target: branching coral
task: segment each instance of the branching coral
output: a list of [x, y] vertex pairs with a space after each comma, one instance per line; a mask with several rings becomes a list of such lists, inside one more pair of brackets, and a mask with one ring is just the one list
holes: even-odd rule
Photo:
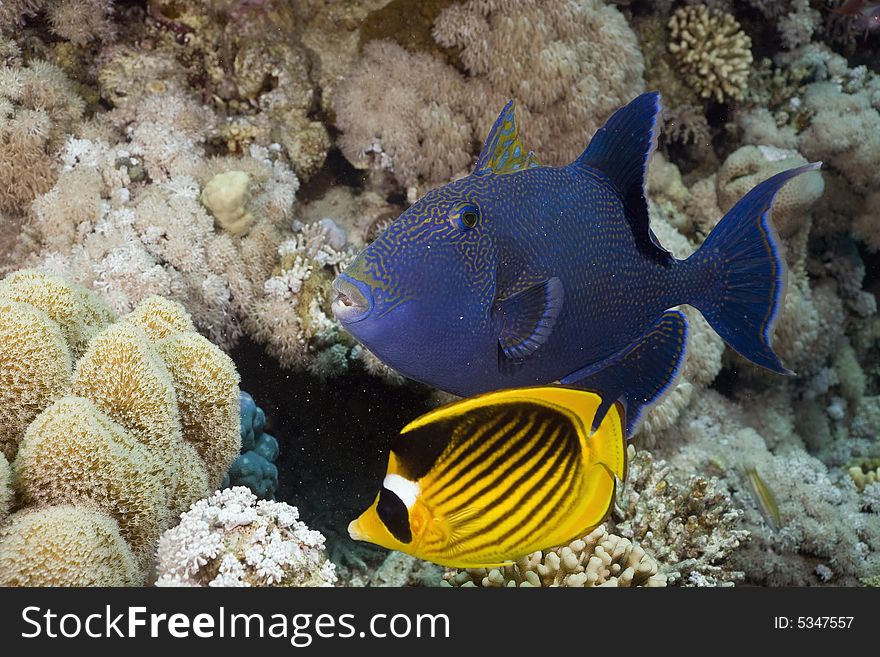
[[465, 171], [474, 154], [473, 146], [483, 139], [508, 98], [516, 99], [523, 141], [547, 163], [560, 164], [573, 160], [608, 115], [643, 89], [643, 61], [634, 35], [618, 11], [596, 0], [536, 2], [524, 1], [507, 3], [466, 2], [448, 7], [436, 20], [432, 34], [439, 45], [460, 50], [461, 59], [469, 75], [463, 79], [454, 69], [425, 53], [412, 54], [392, 42], [370, 43], [335, 95], [334, 106], [343, 135], [339, 141], [344, 153], [355, 166], [390, 169], [404, 185], [442, 182]]
[[[824, 464], [804, 451], [797, 436], [784, 417], [773, 417], [778, 406], [766, 400], [749, 406], [747, 412], [713, 391], [708, 391], [691, 405], [673, 431], [668, 432], [655, 449], [664, 449], [671, 470], [687, 475], [695, 471], [714, 471], [729, 490], [736, 506], [744, 510], [741, 527], [751, 533], [750, 541], [730, 555], [729, 565], [745, 573], [747, 582], [771, 585], [803, 585], [817, 582], [815, 572], [817, 560], [825, 565], [837, 583], [851, 583], [860, 577], [880, 571], [880, 528], [863, 513], [855, 487], [844, 472], [830, 473]], [[754, 467], [777, 501], [780, 528], [776, 530], [766, 520], [747, 480], [746, 467]], [[749, 424], [763, 425], [758, 431]], [[773, 441], [774, 453], [767, 448]]]
[[[348, 250], [337, 251], [330, 243], [328, 226], [317, 223], [308, 225], [296, 224], [296, 235], [278, 248], [280, 263], [275, 275], [266, 281], [262, 295], [256, 299], [246, 325], [248, 332], [267, 346], [267, 351], [275, 356], [284, 367], [305, 368], [314, 358], [316, 353], [336, 347], [341, 328], [329, 310], [332, 278], [349, 262], [354, 254]], [[326, 376], [344, 366], [344, 354], [342, 363], [328, 363], [330, 367], [313, 373]]]
[[513, 566], [491, 569], [471, 569], [447, 572], [445, 584], [456, 586], [474, 586], [495, 587], [536, 586], [591, 587], [595, 586], [626, 587], [636, 586], [661, 587], [666, 585], [666, 576], [658, 573], [658, 564], [644, 550], [627, 539], [608, 532], [603, 524], [588, 535], [571, 543], [567, 546], [536, 552], [517, 561]]
[[299, 514], [296, 508], [283, 503], [259, 500], [245, 487], [236, 487], [217, 492], [207, 499], [196, 502], [181, 517], [180, 524], [164, 533], [158, 547], [157, 586], [331, 586], [336, 582], [335, 567], [324, 555], [324, 537], [298, 520]]
[[0, 586], [135, 586], [142, 583], [143, 575], [136, 562], [131, 550], [122, 537], [115, 521], [105, 514], [83, 506], [50, 506], [16, 512], [0, 530]]
[[743, 578], [743, 574], [731, 566], [730, 556], [750, 535], [741, 525], [742, 511], [736, 508], [716, 479], [693, 475], [684, 479], [673, 473], [664, 461], [654, 459], [650, 453], [643, 451], [636, 452], [630, 445], [629, 453], [628, 478], [619, 502], [624, 520], [616, 523], [615, 531], [644, 547], [658, 562], [660, 571], [670, 576], [671, 581], [687, 586], [706, 586], [729, 585]]
[[727, 99], [741, 99], [746, 90], [749, 72], [752, 61], [751, 40], [741, 29], [739, 24], [732, 15], [718, 10], [710, 10], [704, 5], [679, 8], [671, 17], [668, 25], [670, 32], [669, 48], [681, 66], [688, 82], [704, 98], [723, 102]]
[[[73, 368], [66, 334], [77, 345], [85, 327], [97, 332], [96, 317], [102, 321], [111, 316], [87, 291], [35, 272], [18, 272], [0, 283], [0, 302], [10, 306], [3, 315], [11, 339], [3, 341], [0, 381], [9, 398], [5, 400], [4, 450], [13, 460], [14, 489], [22, 505], [70, 504], [93, 507], [111, 516], [137, 559], [141, 580], [147, 571], [157, 539], [175, 515], [216, 486], [239, 450], [238, 401], [238, 375], [229, 357], [192, 330], [192, 324], [183, 308], [166, 300], [150, 299], [133, 314], [100, 330], [89, 342]], [[25, 302], [2, 300], [9, 292], [47, 308], [45, 312]], [[23, 387], [22, 374], [29, 367], [30, 387]], [[64, 321], [65, 331], [51, 317]], [[27, 333], [38, 342], [22, 340]], [[57, 549], [49, 544], [34, 549]]]

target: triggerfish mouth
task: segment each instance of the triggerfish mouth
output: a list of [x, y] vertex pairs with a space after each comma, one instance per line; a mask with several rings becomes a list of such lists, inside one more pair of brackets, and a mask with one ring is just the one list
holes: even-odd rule
[[348, 526], [352, 539], [367, 541], [449, 567], [490, 567], [510, 563], [535, 551], [562, 545], [584, 536], [604, 520], [613, 505], [617, 482], [626, 478], [626, 445], [622, 406], [613, 403], [594, 433], [589, 429], [602, 399], [593, 392], [556, 386], [497, 391], [450, 404], [419, 417], [402, 429], [390, 452], [386, 475], [373, 505]]
[[771, 347], [771, 332], [785, 288], [785, 267], [768, 214], [777, 191], [795, 176], [820, 169], [818, 162], [779, 173], [754, 187], [724, 216], [694, 255], [679, 261], [663, 248], [650, 228], [644, 179], [661, 109], [658, 93], [645, 93], [614, 114], [575, 161], [563, 167], [543, 166], [520, 144], [512, 102], [505, 107], [491, 131], [471, 175], [426, 193], [364, 250], [335, 281], [334, 312], [344, 327], [385, 363], [410, 378], [464, 397], [497, 389], [560, 383], [602, 392], [603, 401], [593, 428], [616, 400], [626, 407], [626, 435], [631, 435], [644, 411], [672, 385], [683, 363], [688, 321], [676, 307], [685, 303], [696, 307], [727, 344], [754, 363], [778, 373], [789, 373]]

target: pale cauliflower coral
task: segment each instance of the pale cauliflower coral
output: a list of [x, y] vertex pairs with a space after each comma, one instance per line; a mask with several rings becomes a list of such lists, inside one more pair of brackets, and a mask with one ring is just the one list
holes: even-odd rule
[[234, 487], [216, 493], [207, 499], [196, 502], [182, 515], [180, 525], [163, 533], [158, 546], [157, 586], [332, 586], [336, 581], [335, 567], [324, 554], [324, 536], [300, 522], [298, 510], [284, 503], [260, 500], [246, 487]]
[[716, 9], [710, 10], [705, 4], [680, 8], [672, 16], [668, 24], [670, 32], [669, 50], [673, 53], [687, 82], [704, 98], [723, 102], [726, 98], [741, 99], [747, 88], [749, 74], [752, 62], [751, 41], [731, 14]]

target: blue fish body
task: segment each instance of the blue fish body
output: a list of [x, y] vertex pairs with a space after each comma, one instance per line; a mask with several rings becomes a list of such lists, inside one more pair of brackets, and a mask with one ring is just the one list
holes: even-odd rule
[[769, 344], [772, 325], [784, 288], [784, 268], [767, 215], [775, 193], [792, 177], [819, 167], [815, 164], [783, 172], [756, 186], [726, 215], [693, 257], [677, 261], [660, 245], [649, 227], [644, 178], [660, 107], [658, 94], [643, 94], [613, 115], [575, 162], [563, 167], [542, 166], [520, 144], [510, 102], [494, 125], [472, 175], [431, 191], [408, 209], [339, 276], [334, 284], [339, 295], [332, 308], [346, 329], [387, 364], [407, 376], [463, 397], [502, 388], [547, 384], [555, 381], [600, 391], [607, 402], [593, 423], [597, 426], [608, 406], [618, 399], [625, 405], [630, 435], [644, 411], [673, 383], [683, 359], [687, 333], [686, 317], [673, 307], [683, 304], [695, 305], [728, 344], [755, 363], [781, 373], [787, 373]]

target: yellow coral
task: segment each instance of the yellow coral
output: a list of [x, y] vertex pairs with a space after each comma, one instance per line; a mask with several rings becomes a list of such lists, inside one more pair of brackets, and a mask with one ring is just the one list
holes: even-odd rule
[[[140, 580], [148, 568], [160, 533], [193, 502], [210, 493], [239, 451], [238, 375], [230, 358], [194, 330], [190, 317], [181, 305], [156, 297], [148, 298], [126, 318], [102, 328], [112, 317], [89, 293], [65, 281], [23, 270], [0, 282], [0, 389], [5, 396], [0, 399], [0, 445], [10, 459], [18, 453], [12, 465], [16, 501], [24, 505], [77, 504], [95, 508], [113, 517], [136, 559]], [[111, 568], [100, 580], [99, 564], [68, 583], [111, 582], [121, 581]], [[9, 511], [8, 464], [0, 460], [0, 517]], [[72, 558], [74, 547], [46, 543], [46, 556], [56, 549], [61, 563]], [[73, 368], [68, 340], [85, 352]], [[21, 551], [17, 543], [1, 547], [14, 556]]]
[[750, 48], [751, 40], [741, 29], [739, 24], [732, 15], [717, 9], [710, 10], [705, 4], [679, 8], [671, 17], [668, 24], [670, 35], [669, 50], [674, 54], [687, 82], [704, 98], [723, 102], [725, 98], [740, 99], [747, 88], [750, 69], [753, 60]]
[[89, 504], [113, 516], [119, 524], [121, 532], [146, 569], [156, 542], [164, 529], [170, 524], [170, 489], [175, 477], [175, 462], [178, 452], [152, 450], [128, 433], [89, 400], [79, 397], [64, 397], [45, 410], [28, 428], [13, 466], [19, 494], [26, 505], [73, 504]]
[[45, 312], [60, 328], [67, 342], [74, 359], [79, 358], [84, 352], [89, 341], [101, 330], [115, 320], [115, 315], [96, 295], [82, 287], [70, 284], [58, 277], [34, 270], [20, 270], [10, 274], [0, 282], [0, 297], [14, 301], [27, 303]]
[[848, 468], [848, 473], [853, 480], [858, 490], [861, 491], [866, 487], [880, 481], [880, 458], [872, 459], [860, 459]]
[[69, 383], [72, 366], [71, 355], [61, 330], [46, 313], [28, 304], [10, 300], [0, 297], [0, 449], [10, 461], [15, 455], [17, 446], [29, 423], [58, 395], [63, 394]]
[[130, 549], [121, 536], [116, 522], [108, 516], [92, 509], [75, 506], [53, 506], [45, 508], [24, 510], [13, 514], [9, 522], [0, 532], [0, 586], [134, 586], [143, 584], [144, 574], [138, 567]]
[[183, 333], [166, 338], [157, 344], [157, 349], [167, 365], [175, 387], [184, 440], [194, 446], [204, 461], [211, 486], [217, 487], [240, 449], [239, 400], [239, 376], [234, 364], [228, 356], [204, 337], [195, 333]]
[[71, 394], [89, 398], [115, 421], [133, 433], [146, 445], [162, 446], [162, 450], [170, 450], [180, 438], [180, 422], [173, 382], [165, 364], [152, 347], [143, 330], [133, 324], [119, 322], [106, 329], [93, 340], [86, 353], [77, 364], [71, 387]]
[[201, 201], [211, 212], [219, 226], [232, 235], [240, 236], [247, 233], [254, 221], [253, 215], [247, 211], [246, 207], [251, 198], [250, 187], [251, 179], [247, 172], [236, 170], [217, 174], [207, 183], [201, 195]]
[[154, 343], [168, 336], [184, 332], [195, 332], [196, 328], [183, 306], [176, 302], [166, 298], [157, 296], [150, 296], [145, 299], [131, 312], [125, 316], [124, 320], [143, 329], [149, 340]]
[[449, 572], [446, 576], [446, 583], [455, 586], [513, 587], [518, 586], [537, 586], [587, 587], [598, 586], [629, 587], [633, 586], [664, 587], [667, 580], [666, 576], [658, 573], [658, 565], [645, 551], [627, 539], [608, 532], [604, 525], [600, 525], [588, 535], [571, 543], [567, 546], [536, 552], [520, 559], [512, 566], [490, 569], [471, 569]]

